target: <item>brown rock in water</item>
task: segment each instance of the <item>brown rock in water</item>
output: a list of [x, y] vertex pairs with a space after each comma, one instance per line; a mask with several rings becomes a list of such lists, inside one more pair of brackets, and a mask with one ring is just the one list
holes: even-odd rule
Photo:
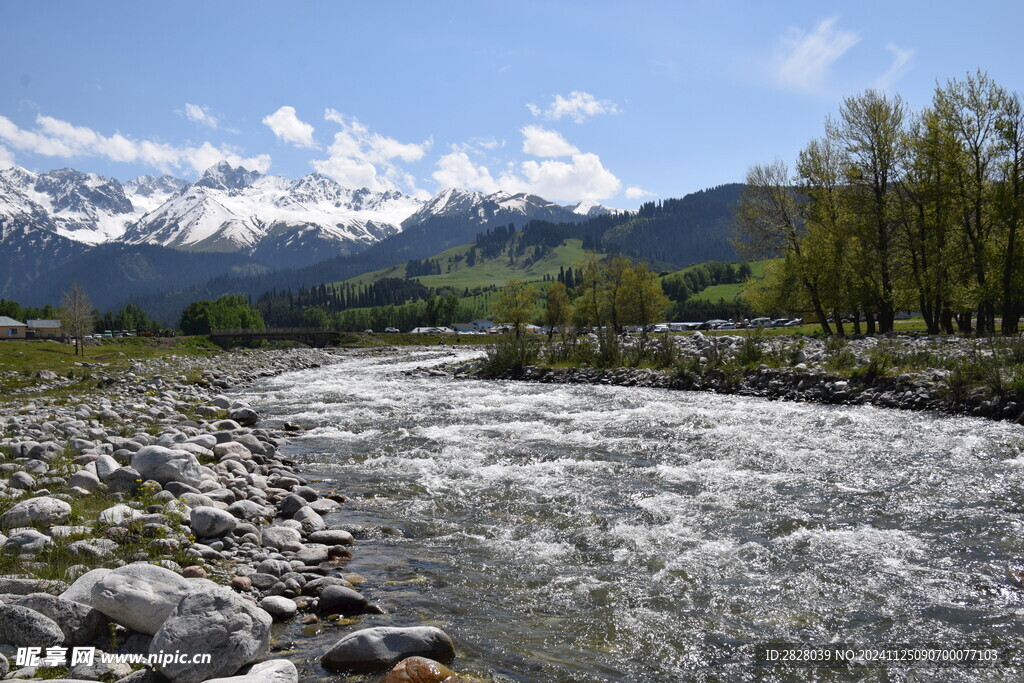
[[438, 662], [424, 657], [414, 656], [405, 659], [400, 662], [387, 674], [382, 683], [453, 683], [463, 680], [454, 672]]

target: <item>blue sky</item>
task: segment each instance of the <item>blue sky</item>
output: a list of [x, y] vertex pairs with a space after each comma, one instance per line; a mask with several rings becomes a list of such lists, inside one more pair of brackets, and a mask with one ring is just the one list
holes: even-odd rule
[[345, 184], [431, 195], [448, 184], [484, 190], [531, 191], [561, 202], [589, 199], [624, 208], [742, 179], [749, 164], [781, 158], [790, 162], [845, 97], [875, 86], [902, 95], [914, 109], [927, 104], [936, 83], [981, 68], [1010, 90], [1024, 90], [1017, 32], [1024, 16], [1019, 3], [867, 2], [554, 2], [201, 2], [4, 2], [0, 43], [0, 166], [14, 163], [39, 171], [68, 166], [125, 180], [140, 174], [167, 172], [190, 180], [220, 158], [291, 178], [320, 170]]

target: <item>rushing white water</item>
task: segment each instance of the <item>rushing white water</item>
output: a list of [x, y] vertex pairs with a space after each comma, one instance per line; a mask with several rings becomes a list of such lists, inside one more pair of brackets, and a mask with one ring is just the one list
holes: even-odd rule
[[[269, 415], [315, 427], [290, 447], [306, 472], [316, 473], [353, 498], [338, 521], [401, 528], [405, 537], [375, 533], [359, 544], [351, 567], [370, 578], [361, 588], [389, 612], [349, 627], [435, 623], [454, 636], [460, 653], [455, 668], [513, 680], [745, 680], [805, 678], [816, 670], [781, 668], [758, 660], [758, 645], [773, 641], [882, 647], [891, 644], [999, 645], [1006, 653], [1024, 650], [1024, 593], [1005, 574], [1024, 565], [1024, 464], [1021, 426], [869, 408], [842, 408], [640, 388], [495, 382], [405, 375], [407, 369], [469, 357], [473, 351], [420, 350], [387, 356], [356, 356], [339, 365], [269, 379], [256, 403]], [[999, 668], [956, 668], [960, 679], [1013, 680], [1022, 671], [1005, 657]], [[342, 633], [323, 633], [317, 647], [326, 647]], [[886, 668], [863, 670], [883, 680]]]

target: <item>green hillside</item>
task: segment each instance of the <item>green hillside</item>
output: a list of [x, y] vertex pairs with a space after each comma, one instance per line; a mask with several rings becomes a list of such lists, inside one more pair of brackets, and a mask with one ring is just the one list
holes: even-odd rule
[[[447, 287], [458, 291], [482, 289], [492, 286], [500, 287], [510, 279], [518, 279], [528, 282], [543, 282], [547, 280], [556, 280], [561, 269], [576, 268], [585, 258], [581, 239], [568, 239], [558, 246], [552, 248], [536, 261], [529, 254], [516, 254], [514, 246], [503, 249], [500, 254], [491, 259], [479, 260], [472, 266], [467, 264], [467, 255], [474, 245], [459, 245], [429, 258], [437, 263], [443, 271], [439, 274], [423, 275], [410, 277], [427, 287], [438, 289]], [[401, 264], [361, 275], [336, 284], [364, 285], [386, 278], [405, 278], [407, 274], [406, 264]]]

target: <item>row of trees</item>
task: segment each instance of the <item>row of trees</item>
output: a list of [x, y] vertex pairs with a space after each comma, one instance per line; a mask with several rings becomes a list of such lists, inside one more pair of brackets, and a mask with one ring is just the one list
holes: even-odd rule
[[794, 175], [782, 161], [751, 167], [737, 213], [741, 249], [749, 258], [783, 258], [766, 269], [766, 278], [745, 294], [755, 309], [813, 310], [826, 334], [844, 333], [843, 318], [852, 315], [866, 318], [868, 331], [891, 332], [896, 311], [920, 309], [930, 333], [997, 332], [997, 317], [1003, 334], [1017, 334], [1024, 305], [1024, 244], [1024, 108], [1020, 98], [980, 72], [936, 87], [931, 105], [914, 114], [900, 98], [871, 90], [844, 100], [837, 118], [826, 121], [824, 137], [811, 141], [799, 154]]
[[539, 311], [536, 305], [541, 295], [535, 288], [518, 280], [509, 281], [491, 308], [496, 320], [512, 324], [518, 337], [522, 326], [538, 318], [548, 327], [549, 339], [560, 328], [573, 324], [580, 327], [599, 328], [620, 331], [627, 326], [639, 326], [645, 329], [649, 324], [662, 320], [669, 302], [655, 273], [650, 272], [646, 264], [617, 255], [602, 259], [592, 252], [588, 252], [585, 262], [576, 271], [582, 274], [582, 283], [574, 290], [569, 290], [562, 281], [553, 282], [546, 290], [543, 309]]

